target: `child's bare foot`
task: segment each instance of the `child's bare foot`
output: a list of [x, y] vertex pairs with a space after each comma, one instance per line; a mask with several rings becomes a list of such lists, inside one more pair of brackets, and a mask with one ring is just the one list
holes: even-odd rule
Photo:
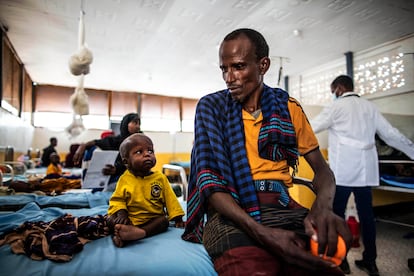
[[121, 247], [119, 248], [123, 247], [123, 241], [118, 236], [114, 235], [113, 239], [113, 243], [116, 245], [114, 246]]
[[132, 225], [116, 224], [114, 228], [114, 235], [113, 240], [114, 244], [118, 247], [122, 247], [123, 245], [123, 241], [127, 241], [138, 240], [144, 238], [146, 235], [146, 231], [141, 228]]

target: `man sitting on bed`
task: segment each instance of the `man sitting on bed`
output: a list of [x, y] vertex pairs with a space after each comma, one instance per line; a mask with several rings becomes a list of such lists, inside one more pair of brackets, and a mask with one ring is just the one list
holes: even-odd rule
[[[196, 108], [194, 145], [191, 157], [191, 167], [187, 208], [187, 222], [183, 239], [195, 242], [202, 242], [210, 256], [219, 275], [313, 275], [342, 275], [341, 271], [332, 263], [311, 254], [306, 245], [311, 237], [319, 242], [319, 254], [323, 255], [326, 248], [328, 256], [333, 256], [336, 250], [338, 234], [343, 236], [348, 249], [352, 238], [344, 220], [333, 213], [332, 206], [335, 188], [334, 175], [320, 153], [317, 140], [299, 103], [282, 90], [269, 87], [264, 84], [263, 79], [270, 66], [269, 47], [261, 34], [251, 29], [239, 29], [227, 35], [221, 44], [219, 52], [219, 63], [223, 78], [228, 88], [201, 98]], [[302, 154], [309, 163], [315, 174], [313, 181], [317, 194], [315, 202], [309, 211], [290, 198], [287, 189], [292, 183], [289, 166], [296, 167], [298, 154]], [[208, 219], [204, 225], [205, 215]]]
[[108, 218], [108, 224], [114, 232], [113, 242], [118, 247], [122, 247], [125, 241], [137, 240], [157, 234], [166, 231], [169, 225], [169, 220], [174, 221], [176, 227], [185, 227], [182, 218], [184, 212], [166, 176], [158, 171], [150, 171], [156, 165], [153, 144], [150, 138], [143, 134], [137, 133], [130, 136], [123, 141], [120, 146], [120, 156], [127, 169], [121, 176], [118, 181], [114, 192], [109, 201]]

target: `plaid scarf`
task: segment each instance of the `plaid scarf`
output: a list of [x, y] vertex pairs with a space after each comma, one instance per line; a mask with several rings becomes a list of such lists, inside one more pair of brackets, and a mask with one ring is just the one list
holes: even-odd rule
[[[195, 139], [191, 157], [191, 167], [187, 205], [187, 222], [185, 231], [182, 239], [194, 242], [202, 242], [202, 234], [208, 198], [213, 192], [225, 192], [230, 193], [237, 203], [251, 216], [257, 221], [261, 221], [260, 210], [247, 156], [242, 115], [242, 104], [232, 99], [228, 90], [223, 90], [201, 98], [197, 106], [195, 121]], [[261, 98], [261, 107], [263, 115], [263, 120], [258, 139], [259, 155], [263, 158], [275, 161], [288, 160], [288, 164], [292, 166], [296, 164], [298, 154], [294, 127], [291, 122], [287, 104], [289, 96], [284, 90], [265, 86]]]

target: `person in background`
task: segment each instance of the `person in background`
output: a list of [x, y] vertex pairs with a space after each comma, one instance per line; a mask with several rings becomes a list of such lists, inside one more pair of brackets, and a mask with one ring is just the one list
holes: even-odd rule
[[79, 144], [71, 144], [70, 146], [70, 150], [68, 154], [66, 155], [64, 165], [65, 168], [76, 168], [74, 167], [80, 168], [82, 164], [81, 165], [82, 161], [79, 163], [75, 165], [73, 159], [75, 153], [79, 146]]
[[[333, 80], [330, 88], [335, 100], [311, 121], [312, 128], [317, 133], [328, 129], [329, 141], [328, 152], [329, 164], [335, 175], [336, 181], [336, 192], [333, 206], [335, 213], [344, 218], [349, 196], [353, 192], [362, 231], [362, 237], [364, 248], [362, 255], [362, 260], [355, 260], [355, 265], [362, 270], [373, 276], [380, 275], [376, 263], [377, 252], [376, 247], [376, 232], [375, 219], [372, 204], [372, 192], [371, 188], [379, 185], [379, 173], [378, 156], [375, 141], [376, 132], [380, 138], [389, 145], [403, 152], [412, 159], [414, 158], [414, 144], [390, 124], [372, 103], [361, 97], [355, 92], [352, 78], [345, 75], [340, 75]], [[340, 266], [347, 275], [351, 272], [346, 258]]]
[[44, 148], [43, 151], [41, 159], [41, 166], [46, 167], [50, 164], [50, 157], [51, 153], [57, 153], [56, 148], [55, 150], [56, 145], [57, 147], [58, 141], [56, 137], [51, 137], [50, 140], [50, 145]]
[[108, 224], [114, 231], [113, 242], [118, 247], [122, 247], [125, 241], [137, 240], [157, 234], [166, 231], [169, 225], [169, 220], [174, 221], [176, 227], [185, 227], [182, 219], [184, 212], [166, 176], [160, 172], [150, 170], [156, 165], [156, 158], [154, 152], [154, 148], [151, 139], [143, 134], [136, 133], [130, 136], [123, 141], [120, 147], [120, 155], [127, 169], [119, 179], [116, 188], [109, 201], [108, 218]]
[[[98, 147], [102, 150], [113, 150], [118, 151], [120, 145], [126, 138], [132, 134], [141, 132], [140, 127], [140, 118], [138, 113], [129, 113], [123, 117], [120, 126], [120, 134], [115, 136], [114, 135], [110, 135], [103, 138], [89, 141], [89, 142], [80, 144], [75, 154], [73, 159], [75, 164], [79, 164], [84, 156], [85, 150], [88, 150], [94, 147]], [[119, 177], [127, 169], [123, 163], [119, 154], [118, 155], [115, 164], [107, 164], [102, 170], [103, 175], [111, 175], [110, 183], [116, 183]]]
[[50, 154], [50, 163], [47, 168], [46, 174], [46, 178], [58, 178], [62, 177], [62, 167], [60, 163], [60, 158], [58, 154], [54, 152]]
[[[343, 275], [342, 271], [334, 264], [310, 253], [307, 245], [311, 238], [319, 243], [318, 254], [333, 256], [337, 248], [338, 235], [343, 236], [348, 250], [351, 242], [351, 234], [344, 219], [331, 212], [335, 188], [334, 176], [319, 150], [318, 142], [299, 103], [284, 91], [264, 85], [264, 76], [270, 67], [269, 48], [263, 35], [253, 29], [238, 29], [227, 35], [221, 43], [219, 51], [219, 64], [227, 89], [210, 94], [201, 98], [197, 105], [195, 119], [195, 136], [191, 159], [186, 228], [182, 238], [188, 241], [203, 243], [219, 275]], [[310, 211], [301, 206], [290, 197], [287, 188], [292, 186], [293, 178], [288, 167], [296, 168], [299, 154], [303, 155], [315, 173], [313, 184], [316, 190], [316, 198]]]

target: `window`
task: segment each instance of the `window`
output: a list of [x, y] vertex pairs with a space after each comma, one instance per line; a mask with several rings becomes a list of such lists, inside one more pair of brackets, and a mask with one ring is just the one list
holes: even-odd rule
[[142, 95], [141, 122], [141, 129], [144, 131], [165, 131], [174, 132], [181, 131], [180, 120], [180, 103], [179, 98], [166, 97], [155, 95]]
[[138, 100], [139, 94], [133, 92], [129, 93], [125, 92], [116, 92], [112, 91], [111, 94], [111, 102], [110, 113], [111, 117], [118, 117], [122, 118], [125, 115], [132, 112], [137, 112], [138, 108]]
[[[133, 112], [139, 112], [141, 117], [141, 129], [144, 131], [162, 131], [174, 133], [182, 131], [193, 132], [195, 111], [197, 100], [146, 94], [131, 92], [101, 91], [90, 89], [84, 89], [88, 96], [89, 108], [89, 115], [82, 116], [82, 120], [86, 129], [108, 129], [112, 128], [111, 124], [119, 123], [126, 114]], [[73, 117], [73, 111], [69, 101], [76, 88], [54, 86], [50, 85], [39, 85], [34, 88], [35, 96], [34, 101], [35, 105], [33, 119], [34, 126], [39, 127], [50, 127], [56, 129], [64, 129], [72, 123]], [[30, 110], [30, 101], [25, 104], [25, 109]]]
[[182, 99], [182, 106], [181, 104], [182, 110], [182, 131], [185, 132], [193, 132], [194, 130], [194, 125], [195, 111], [198, 100], [188, 99]]
[[[40, 85], [35, 87], [35, 112], [33, 120], [34, 127], [47, 127], [57, 129], [63, 129], [72, 123], [74, 114], [70, 102], [70, 96], [74, 93], [75, 88], [46, 85]], [[89, 89], [85, 89], [85, 93], [88, 95], [89, 109], [89, 115], [82, 116], [82, 121], [86, 129], [108, 129], [110, 126], [108, 113], [109, 91], [101, 91]]]
[[33, 100], [32, 102], [33, 96], [33, 88], [32, 81], [30, 77], [25, 70], [23, 77], [24, 77], [23, 84], [23, 92], [22, 113], [21, 115], [23, 120], [31, 123], [32, 119], [32, 110]]
[[355, 88], [361, 95], [387, 91], [393, 89], [399, 88], [405, 86], [405, 70], [403, 57], [403, 53], [399, 52], [399, 49], [397, 48], [366, 59], [356, 63], [354, 69]]
[[20, 95], [22, 75], [22, 67], [17, 59], [13, 53], [8, 43], [4, 43], [3, 60], [2, 70], [3, 82], [3, 90], [1, 106], [18, 117], [21, 104], [21, 99]]

